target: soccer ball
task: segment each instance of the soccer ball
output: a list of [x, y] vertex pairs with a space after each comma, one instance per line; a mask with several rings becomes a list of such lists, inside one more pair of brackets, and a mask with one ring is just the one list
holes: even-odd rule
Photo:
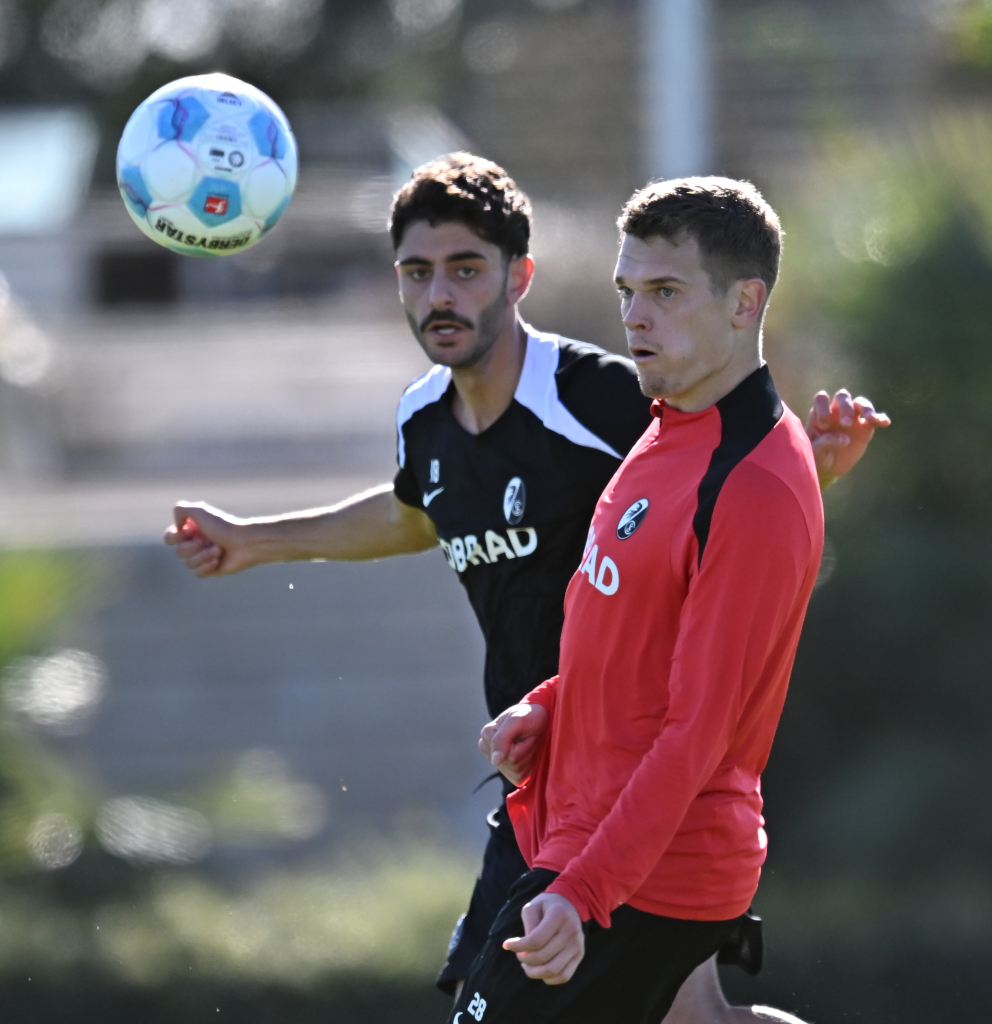
[[183, 78], [161, 87], [136, 108], [125, 128], [117, 152], [117, 181], [130, 216], [149, 238], [181, 254], [202, 256], [231, 255], [252, 246], [273, 228], [288, 206], [297, 180], [297, 147], [287, 120], [275, 103], [257, 88], [227, 75], [217, 73]]

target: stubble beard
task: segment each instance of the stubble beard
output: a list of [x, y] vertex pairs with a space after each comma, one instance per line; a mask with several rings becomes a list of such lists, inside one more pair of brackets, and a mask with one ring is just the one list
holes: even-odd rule
[[641, 367], [637, 367], [640, 389], [645, 396], [655, 399], [663, 399], [680, 393], [682, 383], [677, 379], [653, 373], [642, 372]]
[[507, 284], [504, 279], [504, 286], [491, 304], [480, 311], [475, 326], [475, 344], [455, 361], [448, 361], [440, 354], [433, 352], [427, 342], [426, 332], [408, 310], [404, 312], [413, 334], [430, 360], [436, 364], [445, 365], [453, 369], [469, 369], [475, 366], [490, 352], [501, 332], [506, 312]]

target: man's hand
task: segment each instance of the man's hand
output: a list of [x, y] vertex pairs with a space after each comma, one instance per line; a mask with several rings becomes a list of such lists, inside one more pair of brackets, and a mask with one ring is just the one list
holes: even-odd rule
[[823, 491], [837, 479], [847, 474], [862, 457], [876, 429], [888, 427], [891, 421], [885, 413], [876, 413], [872, 402], [863, 396], [853, 399], [845, 388], [837, 392], [832, 401], [825, 391], [815, 394], [805, 429], [812, 445], [820, 486]]
[[165, 531], [164, 541], [176, 549], [176, 553], [198, 577], [224, 575], [238, 572], [256, 563], [248, 556], [247, 523], [203, 503], [179, 502], [174, 509], [175, 524]]
[[571, 902], [564, 897], [553, 893], [542, 893], [523, 907], [521, 914], [526, 936], [505, 940], [502, 948], [515, 953], [528, 978], [542, 980], [549, 985], [562, 984], [570, 980], [584, 955], [584, 934], [579, 914]]
[[541, 742], [549, 724], [548, 712], [539, 704], [518, 704], [506, 710], [482, 729], [479, 742], [479, 748], [493, 766], [515, 785], [519, 785], [530, 774]]
[[261, 564], [321, 559], [363, 560], [428, 550], [439, 543], [432, 522], [422, 509], [400, 502], [391, 483], [373, 487], [331, 506], [288, 512], [279, 515], [241, 519], [202, 503], [179, 502], [174, 509], [175, 525], [166, 530], [164, 539], [199, 577], [230, 574]]

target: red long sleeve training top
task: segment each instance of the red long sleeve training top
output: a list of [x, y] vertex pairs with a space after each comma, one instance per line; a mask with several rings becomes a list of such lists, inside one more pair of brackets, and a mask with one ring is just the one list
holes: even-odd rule
[[727, 920], [745, 912], [756, 890], [766, 848], [760, 782], [783, 704], [802, 624], [823, 549], [823, 511], [811, 449], [799, 420], [778, 399], [767, 367], [760, 368], [712, 407], [689, 414], [655, 401], [654, 420], [605, 490], [596, 508], [582, 564], [567, 588], [559, 674], [524, 698], [547, 708], [552, 723], [530, 778], [507, 800], [515, 831], [527, 864], [561, 872], [549, 889], [571, 900], [581, 916], [609, 927], [610, 914], [621, 902], [654, 914], [686, 919]]

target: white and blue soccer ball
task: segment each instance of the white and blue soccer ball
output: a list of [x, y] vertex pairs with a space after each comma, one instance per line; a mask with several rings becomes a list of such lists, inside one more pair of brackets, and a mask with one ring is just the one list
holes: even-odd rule
[[287, 119], [275, 103], [259, 89], [230, 76], [216, 73], [182, 78], [160, 88], [139, 105], [125, 127], [117, 152], [117, 179], [127, 210], [137, 225], [149, 238], [181, 254], [205, 256], [230, 255], [251, 247], [272, 229], [288, 206], [297, 181], [297, 147]]

